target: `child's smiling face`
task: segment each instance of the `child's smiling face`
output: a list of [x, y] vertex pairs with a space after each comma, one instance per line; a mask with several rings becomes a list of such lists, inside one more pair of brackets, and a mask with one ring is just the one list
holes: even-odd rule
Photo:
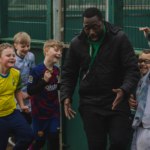
[[150, 66], [150, 53], [148, 54], [142, 53], [139, 55], [138, 64], [142, 77], [143, 76], [146, 74], [147, 74], [148, 70], [149, 72]]
[[17, 49], [17, 54], [22, 58], [24, 58], [26, 56], [30, 49], [30, 43], [26, 44], [14, 44], [15, 49]]
[[51, 62], [53, 64], [58, 62], [62, 56], [62, 49], [58, 47], [54, 46], [55, 47], [50, 47], [48, 51], [46, 48], [45, 52], [45, 56], [48, 58], [49, 62]]
[[6, 68], [12, 68], [15, 64], [16, 60], [15, 55], [15, 53], [13, 49], [8, 47], [9, 48], [4, 49], [1, 54], [0, 61], [0, 62], [2, 65], [3, 66]]

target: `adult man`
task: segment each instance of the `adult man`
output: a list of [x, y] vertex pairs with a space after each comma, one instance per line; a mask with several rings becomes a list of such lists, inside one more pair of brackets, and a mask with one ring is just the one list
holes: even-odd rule
[[84, 11], [83, 16], [83, 28], [84, 28], [80, 34], [72, 40], [70, 46], [63, 69], [61, 81], [61, 102], [64, 103], [66, 117], [70, 120], [70, 116], [74, 118], [73, 113], [75, 113], [71, 108], [72, 97], [74, 90], [79, 74], [79, 70], [81, 69], [80, 74], [79, 88], [80, 102], [79, 111], [82, 118], [88, 142], [89, 150], [106, 150], [107, 140], [107, 133], [109, 133], [110, 139], [110, 150], [125, 150], [127, 145], [129, 141], [131, 124], [130, 111], [128, 102], [127, 98], [132, 91], [136, 86], [139, 80], [140, 75], [135, 54], [131, 44], [128, 38], [125, 33], [121, 31], [119, 27], [104, 21], [102, 18], [102, 13], [96, 8], [89, 8]]

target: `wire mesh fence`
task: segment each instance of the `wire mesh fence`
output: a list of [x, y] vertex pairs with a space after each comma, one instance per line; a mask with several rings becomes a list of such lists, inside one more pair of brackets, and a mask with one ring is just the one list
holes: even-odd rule
[[[50, 7], [51, 6], [47, 4], [52, 0], [8, 0], [8, 37], [12, 38], [17, 32], [24, 31], [28, 33], [31, 37], [32, 39], [39, 40], [45, 40], [53, 36], [48, 36], [50, 33], [52, 28], [51, 27], [53, 23], [52, 20], [47, 20], [48, 16], [51, 12]], [[123, 29], [130, 39], [132, 44], [135, 49], [147, 49], [149, 48], [147, 42], [143, 36], [143, 32], [139, 32], [138, 28], [141, 27], [150, 26], [150, 0], [123, 0]], [[65, 2], [64, 13], [65, 31], [64, 42], [65, 44], [69, 44], [72, 38], [79, 34], [83, 27], [82, 19], [82, 15], [85, 9], [91, 7], [96, 7], [100, 9], [103, 15], [103, 18], [105, 18], [105, 0], [64, 0]]]
[[65, 35], [64, 40], [65, 44], [69, 44], [72, 38], [79, 34], [80, 30], [81, 31], [83, 27], [82, 19], [82, 15], [85, 9], [91, 7], [95, 7], [99, 8], [102, 12], [103, 16], [104, 19], [105, 17], [105, 0], [91, 0], [93, 1], [89, 0], [65, 0]]
[[28, 33], [31, 37], [32, 39], [39, 40], [46, 40], [46, 27], [47, 21], [46, 23], [47, 7], [47, 0], [8, 0], [8, 33], [10, 38], [12, 38], [17, 32], [24, 31]]
[[132, 44], [135, 50], [136, 49], [147, 49], [149, 48], [147, 42], [147, 41], [144, 37], [143, 32], [141, 32], [139, 31], [139, 27], [141, 27], [150, 26], [150, 0], [124, 0], [123, 11], [123, 29], [130, 39]]

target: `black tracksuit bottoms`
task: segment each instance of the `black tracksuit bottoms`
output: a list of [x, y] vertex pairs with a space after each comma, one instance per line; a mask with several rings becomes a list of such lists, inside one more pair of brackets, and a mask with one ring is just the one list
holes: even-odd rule
[[104, 110], [101, 108], [97, 106], [85, 105], [81, 106], [79, 106], [79, 111], [83, 122], [85, 133], [86, 131], [86, 138], [87, 136], [89, 150], [106, 150], [107, 144], [107, 133], [109, 134], [110, 144], [109, 150], [126, 150], [128, 144], [130, 140], [130, 132], [131, 128], [132, 120], [130, 116], [122, 112], [113, 111], [108, 109], [109, 110]]

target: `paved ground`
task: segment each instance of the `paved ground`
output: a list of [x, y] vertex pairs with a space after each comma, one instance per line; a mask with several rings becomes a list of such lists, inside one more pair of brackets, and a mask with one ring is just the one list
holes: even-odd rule
[[9, 144], [8, 143], [7, 148], [6, 150], [12, 150], [13, 147]]
[[[12, 150], [14, 148], [9, 144], [8, 143], [6, 150]], [[41, 150], [42, 150], [42, 149], [41, 148]]]
[[7, 149], [5, 150], [12, 150], [12, 147], [7, 147]]

